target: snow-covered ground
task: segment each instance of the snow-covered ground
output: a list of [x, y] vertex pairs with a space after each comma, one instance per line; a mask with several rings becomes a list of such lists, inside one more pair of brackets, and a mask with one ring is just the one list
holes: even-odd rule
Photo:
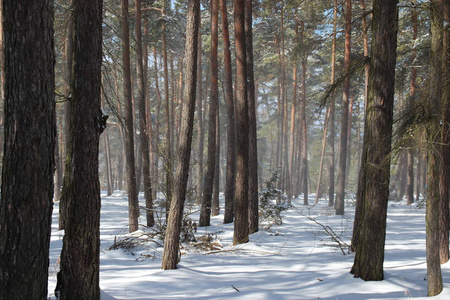
[[[336, 243], [331, 242], [323, 226], [330, 228], [348, 244], [351, 236], [354, 208], [347, 205], [345, 217], [335, 216], [333, 210], [327, 207], [324, 199], [316, 206], [302, 206], [303, 200], [295, 199], [292, 208], [283, 212], [283, 224], [251, 235], [249, 243], [237, 246], [232, 246], [233, 224], [222, 224], [223, 214], [211, 218], [211, 227], [197, 229], [196, 238], [209, 234], [216, 242], [216, 249], [211, 251], [201, 251], [193, 247], [182, 250], [182, 257], [177, 270], [160, 270], [162, 249], [157, 243], [150, 241], [127, 251], [122, 249], [108, 250], [115, 241], [119, 241], [127, 237], [128, 207], [126, 196], [122, 191], [108, 197], [102, 195], [101, 236], [101, 260], [100, 283], [103, 300], [116, 299], [380, 299], [393, 299], [426, 297], [425, 224], [424, 220], [425, 210], [395, 202], [389, 203], [385, 263], [385, 280], [378, 282], [367, 282], [352, 277], [349, 272], [355, 255], [348, 253], [348, 249], [341, 250]], [[49, 298], [53, 297], [63, 233], [57, 230], [58, 204], [54, 208], [50, 256]], [[434, 299], [450, 299], [450, 262], [442, 266], [444, 291]], [[198, 211], [190, 216], [198, 223]], [[136, 235], [147, 234], [145, 228]], [[310, 203], [314, 202], [314, 195], [310, 195]], [[145, 224], [145, 219], [141, 216], [140, 223]]]

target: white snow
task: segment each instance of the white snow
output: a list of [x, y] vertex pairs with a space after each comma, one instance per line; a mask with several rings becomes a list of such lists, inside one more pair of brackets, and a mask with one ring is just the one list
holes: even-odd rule
[[[284, 217], [282, 226], [273, 226], [268, 230], [263, 230], [251, 235], [249, 243], [232, 247], [233, 224], [222, 224], [223, 214], [211, 218], [211, 227], [197, 229], [196, 238], [208, 233], [217, 236], [217, 243], [222, 246], [221, 250], [201, 251], [191, 247], [182, 250], [183, 255], [177, 270], [160, 270], [162, 248], [152, 241], [128, 251], [107, 249], [118, 239], [127, 237], [128, 207], [126, 194], [118, 192], [111, 196], [102, 195], [101, 234], [101, 260], [100, 283], [103, 300], [118, 299], [373, 299], [426, 298], [425, 224], [424, 220], [425, 210], [406, 205], [402, 202], [390, 202], [389, 206], [384, 270], [385, 280], [377, 282], [368, 282], [355, 278], [349, 273], [355, 256], [344, 249], [345, 254], [329, 240], [322, 227], [307, 218], [309, 217], [330, 228], [348, 244], [351, 236], [354, 208], [347, 205], [345, 217], [335, 216], [333, 210], [326, 206], [326, 200], [322, 200], [317, 206], [302, 206], [303, 200], [295, 199], [293, 203], [294, 207], [282, 213]], [[57, 230], [58, 207], [55, 203], [53, 218], [50, 259], [49, 298], [54, 299], [53, 291], [56, 284], [56, 273], [59, 268], [59, 254], [61, 249], [63, 232]], [[442, 266], [444, 291], [434, 299], [450, 299], [450, 262]], [[198, 223], [198, 211], [190, 216]], [[136, 234], [141, 235], [148, 233], [144, 227]], [[314, 195], [310, 195], [310, 203], [314, 202]], [[141, 216], [140, 223], [145, 224], [145, 219]]]

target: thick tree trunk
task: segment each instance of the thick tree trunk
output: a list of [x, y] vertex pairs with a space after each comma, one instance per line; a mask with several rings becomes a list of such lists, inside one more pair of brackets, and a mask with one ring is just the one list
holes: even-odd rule
[[385, 0], [376, 0], [373, 4], [372, 48], [370, 67], [368, 104], [366, 108], [363, 154], [361, 169], [362, 180], [358, 183], [364, 186], [358, 186], [358, 201], [362, 204], [361, 209], [358, 213], [361, 221], [357, 228], [356, 251], [354, 262], [351, 272], [356, 277], [371, 281], [384, 279], [383, 270], [387, 207], [389, 192], [391, 143], [392, 135], [394, 90], [398, 20], [397, 1]]
[[234, 17], [235, 37], [236, 59], [236, 115], [237, 140], [236, 175], [235, 206], [235, 216], [233, 244], [247, 243], [249, 239], [248, 212], [248, 167], [249, 145], [248, 110], [248, 106], [246, 94], [247, 88], [246, 44], [245, 31], [245, 0], [234, 0]]
[[185, 66], [186, 80], [184, 92], [184, 96], [186, 103], [183, 107], [180, 131], [178, 154], [178, 158], [174, 180], [174, 190], [167, 225], [162, 264], [162, 269], [176, 269], [178, 259], [179, 247], [179, 240], [188, 179], [189, 165], [193, 134], [196, 93], [197, 67], [198, 37], [200, 18], [200, 0], [188, 0], [188, 10], [186, 34], [185, 61]]
[[227, 111], [227, 143], [226, 172], [225, 195], [225, 203], [224, 222], [225, 224], [233, 222], [234, 216], [234, 200], [236, 168], [236, 133], [234, 108], [233, 91], [232, 72], [229, 34], [227, 13], [226, 0], [221, 0], [220, 2], [222, 26], [224, 56], [225, 78], [225, 95]]
[[213, 187], [214, 182], [216, 147], [216, 120], [218, 112], [218, 22], [219, 0], [213, 0], [211, 4], [211, 79], [211, 83], [209, 107], [208, 145], [208, 155], [206, 168], [202, 201], [199, 224], [199, 226], [209, 226], [210, 224], [211, 207]]
[[258, 231], [259, 226], [258, 203], [258, 171], [257, 138], [256, 99], [255, 85], [253, 60], [252, 19], [252, 0], [245, 0], [245, 27], [246, 49], [247, 75], [247, 84], [246, 88], [247, 92], [249, 130], [249, 160], [248, 164], [249, 170], [249, 177], [248, 181], [249, 187], [248, 195], [249, 209], [249, 232], [250, 234]]
[[124, 83], [124, 91], [123, 89], [125, 106], [125, 141], [126, 163], [126, 172], [128, 196], [129, 222], [129, 233], [138, 230], [139, 207], [136, 177], [134, 143], [133, 113], [131, 82], [130, 49], [128, 18], [128, 0], [122, 0], [122, 13], [121, 17], [122, 35], [122, 40]]
[[0, 300], [19, 299], [47, 299], [47, 293], [51, 217], [53, 205], [53, 179], [55, 163], [55, 135], [56, 131], [54, 94], [55, 86], [55, 77], [54, 73], [55, 57], [53, 46], [53, 1], [46, 1], [5, 0], [2, 9], [4, 32], [4, 47], [5, 69], [4, 128], [4, 149], [2, 173], [0, 211]]
[[102, 1], [94, 1], [74, 1], [74, 69], [72, 89], [73, 93], [70, 110], [71, 114], [69, 126], [70, 132], [70, 141], [68, 151], [68, 156], [62, 196], [68, 205], [66, 225], [61, 256], [61, 270], [58, 276], [57, 290], [60, 287], [60, 299], [100, 299], [99, 275], [100, 237], [100, 189], [98, 169], [99, 138], [106, 125], [100, 106], [101, 102], [102, 27]]
[[[344, 81], [343, 91], [341, 120], [340, 143], [338, 176], [337, 181], [336, 200], [335, 207], [336, 211], [336, 215], [343, 215], [345, 210], [345, 186], [347, 159], [347, 144], [348, 140], [347, 135], [348, 135], [349, 115], [350, 85], [350, 79], [348, 75]], [[348, 74], [350, 67], [351, 41], [351, 32], [352, 10], [352, 4], [351, 0], [346, 0], [345, 21], [345, 40], [344, 63], [344, 73]]]

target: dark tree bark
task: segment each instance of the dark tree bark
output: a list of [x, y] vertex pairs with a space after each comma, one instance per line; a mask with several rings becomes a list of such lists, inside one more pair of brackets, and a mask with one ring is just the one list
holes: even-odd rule
[[375, 0], [373, 6], [372, 45], [370, 65], [368, 103], [366, 110], [362, 166], [361, 175], [363, 180], [358, 183], [364, 186], [358, 187], [358, 200], [362, 203], [361, 210], [356, 212], [361, 219], [360, 224], [355, 229], [358, 236], [356, 240], [356, 254], [351, 272], [356, 277], [372, 281], [383, 279], [383, 269], [387, 206], [389, 193], [391, 144], [392, 134], [395, 73], [398, 19], [397, 1], [385, 0]]
[[[349, 115], [350, 85], [350, 79], [348, 75], [344, 81], [342, 103], [341, 123], [340, 140], [339, 161], [338, 176], [337, 181], [335, 210], [336, 208], [336, 215], [343, 215], [345, 210], [345, 187], [346, 171], [347, 150], [348, 135]], [[351, 0], [346, 0], [345, 21], [345, 40], [344, 63], [344, 73], [348, 74], [350, 67], [351, 41], [352, 4]]]
[[[430, 79], [429, 96], [427, 106], [430, 122], [426, 129], [427, 148], [427, 165], [426, 228], [426, 245], [427, 267], [427, 296], [434, 296], [440, 294], [443, 288], [440, 261], [440, 207], [439, 179], [440, 155], [437, 145], [439, 145], [440, 139], [440, 130], [442, 74], [443, 69], [442, 64], [443, 37], [442, 0], [431, 0], [431, 30]], [[444, 230], [448, 231], [448, 227]]]
[[129, 233], [138, 230], [139, 207], [136, 177], [134, 143], [133, 114], [131, 79], [130, 52], [128, 17], [128, 0], [122, 0], [122, 13], [121, 17], [122, 37], [122, 46], [124, 81], [124, 89], [125, 115], [125, 141], [126, 163], [126, 173], [128, 194], [129, 224]]
[[2, 6], [4, 37], [4, 86], [5, 90], [4, 107], [4, 148], [1, 189], [0, 216], [0, 299], [46, 299], [49, 261], [49, 249], [51, 226], [51, 217], [53, 205], [53, 178], [55, 163], [55, 136], [56, 132], [54, 90], [55, 86], [55, 76], [54, 69], [55, 61], [53, 32], [53, 1], [4, 0]]
[[73, 95], [71, 100], [69, 130], [70, 128], [68, 155], [62, 196], [68, 205], [66, 225], [61, 256], [61, 269], [56, 287], [60, 289], [60, 299], [100, 299], [99, 276], [100, 234], [100, 187], [98, 169], [99, 142], [100, 134], [105, 129], [106, 121], [100, 108], [101, 98], [102, 29], [102, 1], [84, 0], [74, 0], [74, 64], [72, 89]]
[[245, 23], [245, 0], [234, 0], [234, 17], [235, 37], [236, 59], [236, 114], [237, 141], [236, 174], [235, 207], [235, 216], [233, 244], [247, 243], [249, 239], [248, 212], [248, 165], [249, 147], [248, 106], [246, 94], [247, 77], [246, 52]]
[[245, 25], [246, 51], [247, 73], [247, 84], [246, 88], [247, 92], [249, 130], [249, 160], [248, 164], [249, 172], [249, 177], [248, 181], [249, 187], [248, 195], [249, 209], [249, 234], [254, 233], [258, 231], [259, 226], [258, 203], [258, 182], [257, 137], [256, 103], [255, 83], [254, 74], [253, 56], [252, 19], [252, 0], [245, 0]]
[[142, 40], [141, 17], [141, 0], [135, 0], [136, 16], [136, 39], [137, 61], [137, 78], [138, 100], [139, 114], [140, 136], [140, 152], [142, 156], [142, 168], [144, 192], [144, 197], [146, 205], [146, 214], [147, 226], [153, 226], [154, 222], [153, 207], [152, 190], [150, 172], [150, 164], [149, 141], [146, 106], [146, 84], [144, 78], [143, 51]]
[[225, 201], [224, 224], [232, 223], [234, 218], [234, 202], [236, 159], [236, 134], [234, 105], [233, 94], [232, 69], [231, 62], [230, 41], [229, 36], [228, 21], [226, 4], [226, 0], [221, 0], [220, 2], [222, 26], [224, 56], [225, 78], [225, 98], [227, 113], [227, 144], [226, 171], [225, 196]]
[[212, 0], [211, 5], [211, 83], [209, 107], [208, 141], [208, 153], [203, 192], [200, 215], [199, 226], [209, 226], [210, 222], [212, 195], [214, 182], [216, 147], [216, 120], [218, 112], [218, 22], [219, 0]]
[[[442, 114], [441, 141], [440, 182], [440, 237], [440, 250], [441, 264], [446, 263], [449, 259], [449, 209], [450, 187], [450, 71], [448, 67], [443, 69], [442, 78], [442, 92], [441, 96]], [[450, 28], [448, 25], [443, 32], [443, 66], [450, 66]], [[450, 0], [444, 0], [443, 4], [444, 6], [443, 16], [445, 24], [450, 24]]]
[[184, 96], [186, 103], [183, 107], [180, 131], [178, 154], [178, 159], [175, 176], [173, 197], [171, 203], [166, 233], [162, 263], [162, 269], [176, 269], [179, 249], [179, 241], [182, 218], [188, 180], [188, 175], [194, 123], [194, 118], [196, 95], [197, 65], [198, 36], [200, 17], [200, 0], [189, 0], [188, 5], [188, 10], [186, 34], [185, 61], [185, 67], [186, 81], [185, 85]]

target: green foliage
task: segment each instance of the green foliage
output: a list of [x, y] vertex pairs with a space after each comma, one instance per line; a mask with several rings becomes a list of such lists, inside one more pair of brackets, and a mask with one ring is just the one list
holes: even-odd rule
[[281, 212], [286, 210], [287, 206], [284, 203], [286, 199], [281, 190], [277, 189], [275, 185], [279, 178], [280, 172], [280, 168], [278, 168], [272, 175], [270, 179], [265, 182], [266, 187], [262, 191], [260, 194], [259, 215], [259, 219], [260, 223], [264, 228], [269, 229], [273, 225], [282, 225], [282, 219]]

